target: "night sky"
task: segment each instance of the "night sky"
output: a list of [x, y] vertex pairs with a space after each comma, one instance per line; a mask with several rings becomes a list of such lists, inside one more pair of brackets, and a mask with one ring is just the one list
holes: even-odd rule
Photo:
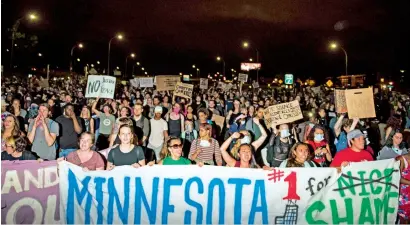
[[[24, 21], [18, 30], [26, 33], [39, 35], [39, 43], [32, 51], [16, 49], [15, 61], [20, 67], [50, 63], [52, 67], [68, 69], [70, 50], [73, 45], [80, 41], [86, 45], [84, 49], [75, 51], [74, 56], [81, 59], [80, 64], [76, 64], [77, 72], [86, 63], [95, 63], [98, 59], [106, 68], [108, 41], [118, 32], [123, 32], [125, 40], [112, 42], [111, 67], [124, 67], [126, 55], [132, 52], [137, 53], [137, 58], [150, 73], [161, 74], [195, 73], [191, 66], [194, 64], [201, 68], [201, 75], [205, 76], [209, 73], [222, 72], [222, 64], [216, 62], [215, 57], [219, 54], [226, 62], [227, 75], [232, 67], [239, 71], [240, 62], [256, 57], [255, 51], [241, 48], [242, 41], [247, 40], [260, 51], [260, 60], [262, 64], [260, 76], [272, 76], [279, 73], [292, 73], [299, 77], [312, 77], [337, 76], [344, 73], [344, 55], [342, 51], [331, 52], [328, 47], [330, 40], [337, 40], [346, 50], [349, 57], [349, 74], [374, 74], [378, 72], [387, 75], [397, 74], [400, 69], [409, 70], [410, 55], [410, 25], [405, 21], [410, 21], [410, 1], [406, 0], [387, 1], [383, 0], [350, 0], [336, 1], [322, 0], [298, 1], [266, 0], [262, 1], [250, 0], [189, 0], [185, 1], [169, 0], [71, 0], [67, 1], [53, 0], [10, 0], [2, 2], [2, 64], [8, 64], [9, 53], [4, 50], [10, 47], [7, 30], [20, 17], [30, 10], [36, 10], [42, 19], [33, 25]], [[40, 52], [45, 56], [40, 59], [35, 55]], [[129, 72], [131, 70], [132, 60], [129, 60]]]

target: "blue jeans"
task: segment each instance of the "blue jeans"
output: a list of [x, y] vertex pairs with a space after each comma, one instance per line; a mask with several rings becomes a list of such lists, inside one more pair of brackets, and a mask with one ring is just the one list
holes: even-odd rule
[[61, 149], [61, 151], [59, 153], [59, 158], [64, 157], [65, 159], [68, 155], [70, 153], [78, 149], [76, 148], [69, 148], [65, 149]]

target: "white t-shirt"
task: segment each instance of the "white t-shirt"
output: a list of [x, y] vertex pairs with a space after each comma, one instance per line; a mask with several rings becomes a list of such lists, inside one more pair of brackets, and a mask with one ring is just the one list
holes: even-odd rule
[[168, 129], [168, 125], [166, 121], [164, 119], [156, 120], [153, 118], [154, 119], [150, 119], [150, 123], [151, 129], [149, 140], [149, 144], [155, 147], [159, 147], [163, 144], [164, 140], [164, 131], [167, 131]]

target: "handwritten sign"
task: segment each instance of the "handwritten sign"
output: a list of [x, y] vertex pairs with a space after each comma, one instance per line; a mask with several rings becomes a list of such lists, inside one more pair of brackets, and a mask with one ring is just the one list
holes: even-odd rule
[[350, 119], [357, 118], [371, 118], [376, 117], [373, 92], [372, 88], [364, 88], [362, 89], [351, 89], [345, 90], [346, 102], [348, 113]]
[[119, 166], [110, 171], [102, 171], [84, 172], [82, 168], [64, 161], [59, 164], [60, 187], [62, 224], [229, 224], [338, 224], [342, 223], [353, 224], [394, 224], [397, 214], [400, 177], [399, 163], [391, 159], [371, 162], [352, 163], [339, 174], [335, 168], [306, 168], [302, 169], [282, 168], [273, 168], [269, 171], [229, 167], [203, 166], [147, 166], [136, 169], [131, 166]]
[[193, 85], [191, 84], [189, 84], [178, 82], [175, 87], [174, 96], [178, 96], [186, 98], [192, 98], [193, 89]]
[[151, 77], [147, 77], [145, 78], [139, 78], [140, 86], [142, 88], [153, 87], [154, 83], [153, 82], [153, 78]]
[[94, 98], [98, 97], [103, 98], [114, 98], [115, 87], [116, 83], [116, 79], [115, 77], [100, 75], [89, 75], [88, 78], [85, 97], [88, 98]]
[[156, 90], [159, 91], [169, 91], [174, 90], [177, 83], [180, 82], [180, 76], [176, 75], [177, 76], [166, 75], [162, 75], [160, 76], [156, 76]]
[[133, 87], [138, 88], [139, 86], [139, 79], [137, 78], [133, 78], [135, 79], [130, 79], [130, 83]]
[[226, 86], [226, 84], [225, 83], [220, 81], [221, 82], [218, 82], [217, 90], [218, 89], [225, 90]]
[[200, 78], [200, 89], [208, 89], [208, 79], [206, 78]]
[[238, 81], [246, 83], [248, 78], [248, 74], [240, 73], [238, 75]]
[[348, 111], [347, 109], [345, 93], [345, 90], [335, 90], [335, 106], [336, 112], [341, 113], [346, 113]]
[[35, 160], [29, 160], [25, 161], [1, 161], [1, 170], [1, 184], [2, 188], [1, 199], [1, 224], [60, 224], [60, 206], [59, 179], [57, 173], [57, 165], [56, 161], [45, 161], [41, 163]]
[[264, 114], [265, 119], [266, 121], [266, 125], [269, 127], [273, 124], [277, 125], [287, 123], [293, 122], [300, 119], [303, 119], [303, 115], [298, 101], [296, 100], [294, 101], [280, 104], [271, 106], [265, 109]]
[[47, 79], [40, 79], [39, 82], [39, 86], [43, 88], [48, 88], [49, 86], [49, 80]]
[[258, 82], [253, 82], [252, 86], [254, 87], [252, 88], [259, 88], [260, 87]]

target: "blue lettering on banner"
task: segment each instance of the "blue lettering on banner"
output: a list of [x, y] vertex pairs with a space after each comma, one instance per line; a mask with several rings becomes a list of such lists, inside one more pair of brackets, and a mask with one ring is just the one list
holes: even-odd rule
[[143, 202], [145, 208], [148, 215], [149, 220], [150, 224], [154, 224], [156, 223], [157, 201], [158, 195], [159, 177], [154, 177], [153, 181], [151, 199], [151, 208], [149, 205], [141, 179], [140, 177], [136, 177], [135, 179], [136, 183], [135, 192], [135, 206], [134, 211], [135, 209], [134, 218], [134, 224], [141, 224], [141, 217], [142, 211], [141, 202]]
[[228, 179], [228, 181], [229, 184], [235, 184], [235, 193], [234, 212], [234, 224], [240, 224], [241, 222], [242, 200], [242, 196], [243, 186], [245, 185], [249, 185], [251, 184], [251, 180], [242, 178], [232, 178]]
[[102, 177], [96, 177], [94, 180], [94, 182], [96, 186], [96, 193], [97, 211], [97, 224], [103, 224], [103, 208], [104, 210], [103, 201], [103, 196], [102, 186], [106, 181], [106, 179]]
[[[128, 224], [129, 199], [130, 187], [130, 177], [124, 177], [124, 197], [123, 202], [124, 202], [123, 206], [121, 206], [121, 202], [118, 196], [118, 193], [115, 187], [114, 180], [113, 178], [109, 178], [108, 181], [108, 191], [109, 195], [108, 208], [107, 223], [112, 225], [113, 221], [113, 215], [115, 215], [118, 213], [119, 217], [124, 224]], [[114, 199], [117, 207], [117, 213], [114, 214], [113, 209]]]
[[[204, 186], [202, 180], [198, 177], [194, 177], [187, 180], [185, 187], [185, 202], [189, 205], [195, 207], [197, 210], [196, 224], [202, 224], [203, 216], [203, 208], [201, 204], [192, 200], [190, 197], [190, 189], [193, 182], [197, 183], [198, 189], [198, 193], [203, 195], [204, 191]], [[184, 219], [184, 224], [191, 224], [191, 222], [192, 212], [188, 210], [185, 212]]]
[[[248, 224], [254, 224], [255, 216], [256, 212], [261, 212], [262, 214], [262, 223], [264, 224], [268, 224], [268, 211], [267, 205], [265, 188], [265, 184], [264, 180], [256, 180], [255, 184], [253, 197], [251, 209], [249, 216], [249, 219]], [[259, 197], [260, 196], [261, 203], [259, 207], [257, 205]]]
[[209, 184], [208, 189], [208, 199], [206, 220], [206, 224], [212, 224], [213, 208], [214, 190], [217, 185], [219, 187], [218, 191], [219, 197], [219, 211], [218, 213], [219, 217], [218, 224], [224, 224], [225, 212], [225, 189], [224, 184], [222, 180], [218, 178], [213, 178]]
[[169, 204], [170, 200], [171, 192], [171, 186], [182, 186], [183, 181], [184, 180], [180, 178], [176, 179], [166, 178], [164, 180], [164, 196], [163, 201], [162, 220], [162, 224], [168, 224], [168, 213], [173, 213], [174, 211], [175, 206]]
[[78, 204], [81, 205], [83, 200], [87, 194], [86, 202], [85, 213], [85, 219], [84, 223], [89, 225], [90, 221], [90, 214], [92, 198], [91, 194], [88, 191], [88, 185], [91, 179], [91, 177], [89, 176], [85, 177], [81, 182], [82, 189], [79, 188], [75, 174], [69, 168], [68, 175], [68, 196], [66, 208], [67, 208], [66, 212], [66, 216], [67, 224], [75, 224], [75, 211], [74, 206], [75, 204], [74, 199], [77, 199]]

